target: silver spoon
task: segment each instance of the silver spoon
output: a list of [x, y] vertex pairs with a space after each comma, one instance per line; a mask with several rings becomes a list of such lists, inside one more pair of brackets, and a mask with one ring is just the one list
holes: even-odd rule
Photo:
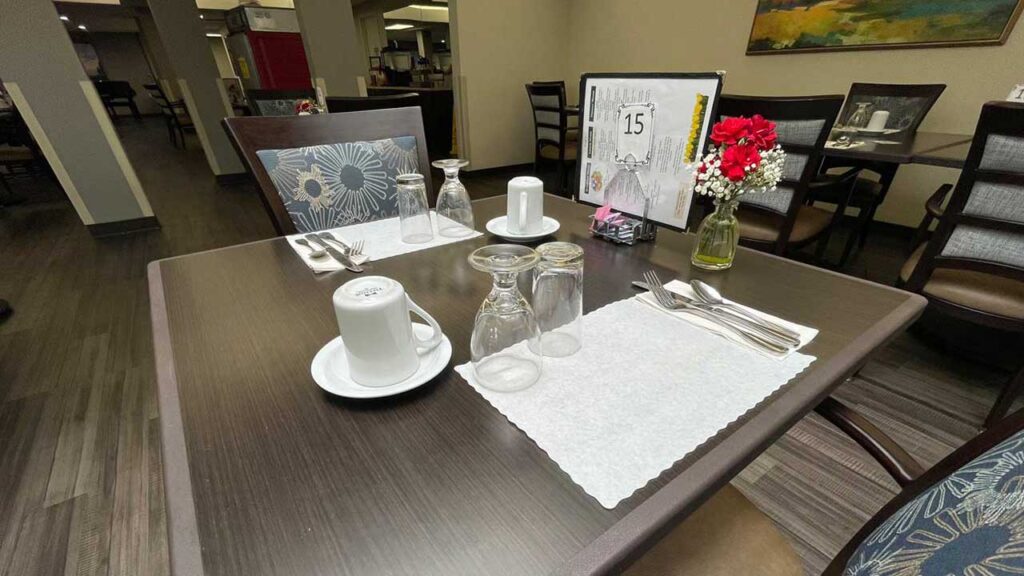
[[758, 316], [747, 311], [743, 308], [732, 303], [725, 301], [716, 289], [699, 279], [692, 279], [690, 285], [699, 299], [711, 305], [725, 307], [731, 312], [741, 315], [762, 326], [766, 329], [791, 342], [799, 345], [800, 339], [800, 334], [786, 327]]
[[309, 257], [313, 259], [318, 259], [326, 256], [326, 251], [322, 249], [312, 246], [308, 241], [303, 238], [296, 238], [295, 242], [305, 247], [310, 250]]

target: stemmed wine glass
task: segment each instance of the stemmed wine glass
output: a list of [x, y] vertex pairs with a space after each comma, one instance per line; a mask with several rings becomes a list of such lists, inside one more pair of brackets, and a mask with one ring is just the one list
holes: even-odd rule
[[535, 266], [541, 257], [532, 249], [521, 245], [497, 244], [476, 249], [468, 258], [470, 265], [478, 270], [492, 274], [494, 284], [477, 313], [471, 338], [471, 359], [476, 379], [480, 385], [495, 391], [508, 392], [525, 389], [537, 381], [541, 373], [541, 332], [532, 308], [519, 291], [517, 284], [518, 274]]
[[438, 231], [440, 235], [448, 237], [464, 237], [474, 233], [474, 219], [471, 201], [465, 186], [459, 180], [459, 170], [469, 163], [463, 159], [445, 159], [434, 161], [431, 165], [444, 171], [445, 175], [445, 180], [439, 192], [436, 208], [436, 213], [444, 218], [438, 218]]

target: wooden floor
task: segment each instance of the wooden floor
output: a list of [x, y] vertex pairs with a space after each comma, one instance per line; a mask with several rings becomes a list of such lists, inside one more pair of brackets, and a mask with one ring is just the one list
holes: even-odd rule
[[[117, 128], [163, 227], [162, 231], [101, 240], [92, 239], [52, 183], [23, 183], [15, 189], [27, 202], [0, 210], [0, 296], [10, 301], [17, 312], [0, 327], [0, 576], [167, 575], [167, 545], [145, 265], [151, 260], [270, 237], [273, 230], [251, 185], [216, 186], [194, 136], [186, 153], [171, 148], [160, 123], [124, 121]], [[738, 477], [734, 483], [780, 524], [804, 557], [809, 574], [817, 574], [860, 525], [895, 492], [895, 485], [851, 442], [816, 416], [805, 419]], [[901, 336], [837, 394], [872, 417], [923, 462], [932, 464], [975, 433], [1007, 372], [978, 364], [923, 343], [916, 335]], [[902, 252], [880, 235], [877, 245], [850, 269], [877, 280], [892, 280]], [[510, 174], [468, 175], [464, 180], [474, 197], [501, 193]]]

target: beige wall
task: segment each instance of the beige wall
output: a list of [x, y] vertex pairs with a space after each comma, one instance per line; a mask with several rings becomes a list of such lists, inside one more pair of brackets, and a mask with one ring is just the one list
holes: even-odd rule
[[458, 87], [457, 104], [461, 118], [459, 138], [460, 153], [469, 159], [471, 170], [532, 162], [534, 130], [524, 84], [536, 80], [556, 80], [564, 78], [567, 61], [566, 33], [571, 0], [459, 0], [452, 3], [451, 18], [455, 82]]
[[[915, 50], [885, 50], [761, 56], [745, 56], [745, 47], [757, 0], [684, 1], [676, 0], [566, 0], [510, 1], [475, 0], [459, 2], [462, 71], [467, 83], [471, 146], [474, 168], [530, 161], [532, 127], [522, 83], [533, 78], [578, 78], [582, 73], [608, 71], [726, 71], [725, 92], [766, 95], [845, 94], [853, 81], [904, 83], [945, 83], [950, 85], [922, 126], [923, 130], [972, 133], [983, 102], [1005, 97], [1013, 85], [1024, 81], [1024, 39], [1021, 24], [1004, 46]], [[956, 181], [957, 171], [919, 166], [902, 167], [890, 196], [878, 215], [882, 220], [915, 226], [921, 217], [923, 201], [940, 183]]]

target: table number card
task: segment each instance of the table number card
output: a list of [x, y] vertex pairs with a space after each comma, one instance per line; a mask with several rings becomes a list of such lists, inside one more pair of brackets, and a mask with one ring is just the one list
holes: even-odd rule
[[585, 74], [581, 80], [580, 108], [580, 150], [575, 190], [577, 199], [581, 202], [599, 206], [610, 205], [618, 211], [639, 217], [643, 214], [645, 202], [650, 199], [648, 219], [677, 228], [685, 228], [692, 198], [692, 175], [704, 149], [722, 83], [722, 73], [702, 73], [698, 74]]
[[1024, 84], [1017, 84], [1013, 89], [1007, 97], [1007, 101], [1024, 103]]

